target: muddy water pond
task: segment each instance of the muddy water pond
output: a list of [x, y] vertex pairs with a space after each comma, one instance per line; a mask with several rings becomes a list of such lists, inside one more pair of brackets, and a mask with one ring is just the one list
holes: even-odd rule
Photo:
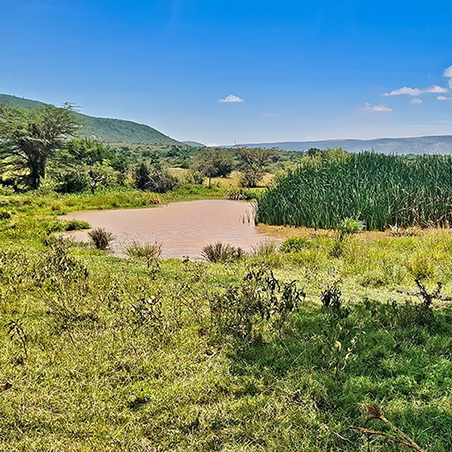
[[[191, 259], [200, 259], [203, 246], [220, 242], [242, 248], [249, 251], [263, 242], [281, 242], [282, 238], [279, 234], [270, 228], [256, 227], [254, 223], [254, 206], [248, 202], [223, 200], [202, 200], [200, 201], [181, 202], [149, 208], [137, 209], [126, 209], [103, 211], [87, 211], [72, 213], [59, 218], [66, 220], [75, 219], [88, 222], [92, 228], [103, 228], [114, 234], [115, 240], [112, 246], [113, 253], [118, 256], [124, 256], [123, 247], [134, 241], [141, 242], [162, 243], [162, 258], [182, 258], [187, 256]], [[87, 231], [78, 231], [68, 234], [77, 241], [88, 241]]]

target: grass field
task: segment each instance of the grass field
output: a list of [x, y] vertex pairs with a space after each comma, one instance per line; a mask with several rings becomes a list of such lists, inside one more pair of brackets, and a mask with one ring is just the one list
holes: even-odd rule
[[[108, 192], [95, 195], [42, 196], [32, 195], [0, 196], [0, 344], [0, 383], [12, 383], [12, 387], [0, 392], [0, 450], [5, 451], [326, 451], [367, 451], [367, 441], [349, 425], [362, 427], [367, 416], [365, 404], [378, 405], [387, 418], [427, 452], [448, 452], [452, 446], [452, 313], [449, 308], [452, 292], [452, 235], [448, 229], [407, 230], [339, 236], [336, 232], [304, 230], [292, 252], [262, 251], [239, 261], [220, 264], [167, 260], [149, 268], [143, 259], [116, 259], [103, 252], [65, 245], [51, 238], [51, 231], [61, 230], [54, 214], [87, 208], [136, 207], [149, 204], [155, 195], [138, 192]], [[160, 202], [223, 195], [219, 189], [161, 195]], [[408, 449], [382, 437], [371, 437], [371, 451], [399, 451]], [[373, 420], [367, 427], [391, 433], [383, 423]], [[440, 281], [442, 292], [434, 294]]]

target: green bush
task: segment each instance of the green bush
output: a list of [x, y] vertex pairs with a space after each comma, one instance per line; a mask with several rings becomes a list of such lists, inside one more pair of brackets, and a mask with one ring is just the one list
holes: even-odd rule
[[96, 249], [103, 250], [108, 249], [111, 244], [114, 240], [114, 237], [112, 233], [102, 228], [97, 228], [88, 232], [88, 235], [94, 245]]
[[282, 243], [280, 247], [280, 251], [284, 252], [284, 253], [299, 252], [304, 249], [308, 248], [312, 245], [311, 244], [307, 238], [303, 237], [294, 237], [286, 240]]

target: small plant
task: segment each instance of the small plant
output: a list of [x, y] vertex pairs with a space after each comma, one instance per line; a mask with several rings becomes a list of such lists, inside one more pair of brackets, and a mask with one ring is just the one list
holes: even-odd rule
[[337, 310], [341, 307], [341, 299], [342, 293], [339, 287], [339, 281], [336, 281], [332, 284], [327, 286], [325, 290], [322, 291], [320, 297], [322, 304], [323, 308], [327, 309], [331, 308]]
[[412, 227], [402, 228], [397, 225], [394, 225], [389, 228], [390, 235], [394, 237], [410, 237], [419, 236], [421, 232], [421, 228], [414, 226]]
[[257, 341], [262, 339], [262, 327], [276, 327], [280, 333], [290, 314], [298, 309], [298, 304], [304, 300], [306, 295], [303, 290], [297, 288], [295, 281], [288, 283], [282, 283], [275, 278], [273, 272], [264, 267], [249, 270], [240, 287], [230, 286], [225, 294], [216, 296], [210, 303], [211, 318], [216, 332], [221, 335], [230, 334], [246, 341]]
[[435, 291], [431, 293], [428, 292], [425, 285], [422, 283], [420, 278], [416, 278], [416, 280], [415, 281], [418, 287], [420, 292], [419, 292], [418, 296], [421, 300], [423, 303], [423, 307], [429, 309], [431, 308], [433, 304], [433, 300], [439, 298], [442, 288], [442, 283], [440, 282], [437, 283], [437, 287]]
[[23, 351], [25, 359], [29, 358], [28, 357], [27, 340], [27, 336], [25, 332], [21, 323], [17, 320], [12, 319], [6, 323], [5, 326], [7, 328], [9, 337], [11, 341], [17, 341], [20, 345]]
[[252, 192], [249, 190], [245, 190], [242, 188], [232, 188], [234, 189], [229, 189], [226, 193], [225, 197], [228, 199], [233, 200], [248, 200], [255, 199], [256, 195]]
[[362, 221], [355, 219], [351, 218], [347, 218], [343, 220], [342, 220], [337, 228], [340, 234], [341, 240], [345, 235], [350, 234], [354, 234], [362, 231], [365, 227], [365, 223]]
[[257, 245], [253, 246], [252, 249], [251, 255], [254, 257], [268, 258], [277, 254], [278, 254], [278, 247], [276, 243], [274, 242], [268, 241], [264, 241], [266, 242], [261, 242]]
[[309, 248], [310, 244], [310, 243], [306, 237], [293, 237], [288, 239], [283, 242], [279, 250], [285, 253], [299, 252], [303, 250], [304, 249]]
[[153, 262], [154, 263], [160, 258], [162, 250], [161, 251], [162, 244], [155, 242], [156, 243], [132, 241], [132, 243], [123, 248], [126, 255], [130, 258], [140, 258], [146, 260], [148, 270]]
[[108, 249], [111, 244], [114, 240], [114, 235], [110, 232], [102, 228], [97, 228], [88, 232], [89, 237], [93, 243], [96, 249], [103, 250]]
[[139, 298], [136, 302], [132, 304], [132, 309], [135, 323], [137, 327], [145, 326], [154, 329], [158, 332], [163, 333], [166, 331], [166, 326], [162, 309], [162, 299], [160, 295], [155, 296], [145, 297]]
[[217, 243], [203, 247], [201, 255], [205, 259], [210, 262], [215, 263], [221, 263], [232, 262], [240, 259], [244, 257], [245, 253], [243, 249], [239, 247], [234, 247], [228, 244], [224, 244], [218, 241]]
[[[395, 442], [417, 452], [426, 452], [403, 432], [389, 421], [382, 413], [380, 409], [374, 405], [368, 404], [366, 407], [368, 415], [363, 427], [358, 427], [350, 426], [351, 429], [358, 431], [364, 435], [369, 443], [371, 436], [380, 436]], [[379, 431], [368, 429], [367, 426], [373, 420], [379, 421], [385, 424], [394, 434], [394, 435]]]
[[59, 282], [66, 284], [67, 283], [86, 280], [89, 274], [87, 268], [83, 265], [75, 258], [70, 254], [69, 249], [71, 242], [61, 237], [47, 237], [43, 244], [49, 247], [48, 251], [44, 253], [39, 261], [33, 274], [39, 285], [52, 284]]

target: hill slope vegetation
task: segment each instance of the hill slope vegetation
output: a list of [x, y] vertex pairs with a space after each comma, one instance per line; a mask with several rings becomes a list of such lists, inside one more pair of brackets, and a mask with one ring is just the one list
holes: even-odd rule
[[[120, 119], [94, 117], [78, 113], [76, 114], [81, 120], [83, 126], [79, 133], [80, 137], [94, 138], [101, 141], [108, 143], [150, 144], [155, 145], [180, 145], [181, 143], [167, 136], [150, 126]], [[4, 94], [0, 94], [0, 104], [25, 108], [37, 108], [45, 104], [41, 102]]]

